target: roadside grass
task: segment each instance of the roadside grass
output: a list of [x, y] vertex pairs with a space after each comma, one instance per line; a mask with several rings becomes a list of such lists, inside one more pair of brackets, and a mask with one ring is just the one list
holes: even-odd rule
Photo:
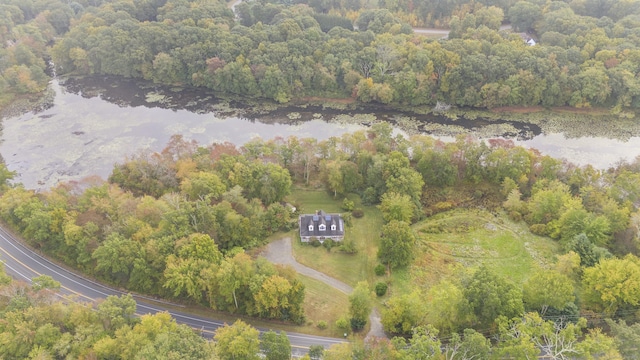
[[[363, 208], [364, 216], [359, 219], [353, 218], [351, 226], [346, 227], [345, 238], [355, 241], [356, 254], [349, 254], [341, 252], [337, 246], [328, 251], [325, 247], [314, 247], [300, 242], [297, 232], [292, 236], [293, 242], [293, 253], [298, 262], [316, 270], [320, 271], [353, 287], [360, 281], [368, 281], [371, 285], [375, 279], [374, 268], [377, 263], [377, 252], [379, 241], [380, 230], [383, 224], [382, 213], [374, 206], [362, 206], [360, 200], [357, 196], [350, 196], [358, 208]], [[327, 212], [343, 212], [340, 207], [344, 198], [334, 199], [324, 191], [316, 191], [297, 188], [288, 198], [296, 204], [301, 204], [300, 213], [311, 213], [316, 210], [323, 210]]]
[[418, 239], [419, 249], [417, 257], [409, 270], [392, 273], [393, 284], [397, 293], [406, 293], [416, 286], [427, 288], [436, 283], [442, 278], [458, 270], [471, 269], [485, 263], [498, 274], [518, 284], [523, 282], [537, 267], [545, 267], [553, 263], [555, 255], [559, 253], [559, 244], [551, 239], [532, 234], [524, 223], [515, 223], [503, 214], [494, 214], [481, 210], [458, 209], [438, 214], [413, 226]]
[[[336, 321], [342, 316], [347, 314], [349, 306], [348, 295], [320, 281], [301, 275], [298, 276], [305, 286], [305, 296], [304, 309], [307, 320], [305, 326], [295, 331], [301, 331], [305, 333], [322, 336], [335, 337], [342, 337], [342, 331], [336, 327]], [[317, 326], [321, 321], [325, 321], [327, 325], [326, 329], [321, 329]]]

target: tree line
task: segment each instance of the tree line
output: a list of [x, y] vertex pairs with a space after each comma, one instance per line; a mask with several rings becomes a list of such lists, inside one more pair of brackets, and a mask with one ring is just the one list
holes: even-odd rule
[[[537, 270], [522, 284], [515, 284], [484, 267], [446, 278], [430, 288], [417, 287], [410, 293], [392, 295], [381, 315], [386, 331], [408, 337], [419, 327], [430, 326], [445, 338], [469, 329], [496, 335], [513, 319], [534, 311], [546, 322], [550, 319], [576, 320], [588, 313], [591, 326], [607, 316], [634, 322], [640, 291], [640, 262], [634, 254], [638, 254], [639, 162], [624, 163], [605, 171], [588, 166], [578, 167], [498, 139], [482, 142], [463, 136], [448, 144], [421, 134], [410, 138], [393, 135], [391, 125], [377, 122], [369, 129], [323, 140], [291, 138], [255, 139], [239, 148], [225, 142], [204, 147], [176, 135], [161, 153], [135, 155], [115, 167], [107, 183], [92, 178], [37, 193], [5, 184], [0, 203], [0, 217], [25, 237], [30, 244], [83, 271], [132, 290], [195, 302], [229, 312], [297, 322], [303, 321], [304, 288], [292, 269], [275, 266], [260, 258], [252, 259], [242, 250], [260, 245], [272, 232], [295, 227], [295, 214], [283, 203], [293, 184], [324, 186], [328, 195], [340, 199], [355, 192], [364, 204], [378, 205], [385, 221], [379, 245], [379, 259], [393, 270], [411, 265], [416, 249], [416, 236], [411, 225], [432, 214], [460, 206], [483, 207], [493, 211], [506, 211], [513, 219], [527, 221], [532, 232], [558, 240], [565, 252], [551, 268]], [[358, 329], [366, 324], [369, 288], [365, 284], [351, 297], [350, 326]], [[624, 291], [618, 291], [625, 278]]]
[[68, 359], [85, 358], [108, 359], [203, 359], [216, 360], [237, 359], [239, 355], [244, 359], [257, 359], [261, 355], [270, 360], [289, 360], [291, 356], [290, 342], [285, 332], [266, 331], [262, 333], [239, 320], [232, 325], [226, 325], [217, 329], [212, 337], [214, 341], [206, 340], [198, 331], [177, 323], [167, 312], [135, 316], [136, 302], [130, 295], [110, 296], [95, 303], [84, 303], [60, 300], [59, 296], [60, 283], [45, 275], [33, 278], [30, 285], [12, 280], [5, 273], [0, 262], [0, 314], [3, 320], [0, 324], [0, 357], [16, 359]]
[[[295, 227], [295, 215], [283, 202], [294, 184], [321, 184], [337, 199], [356, 192], [365, 204], [378, 204], [386, 223], [382, 229], [379, 257], [392, 269], [407, 266], [411, 262], [416, 240], [410, 225], [429, 215], [458, 206], [481, 206], [497, 210], [504, 208], [513, 219], [527, 221], [532, 232], [558, 239], [565, 249], [579, 256], [581, 266], [592, 267], [616, 254], [638, 253], [637, 207], [640, 196], [637, 161], [606, 171], [574, 166], [502, 140], [479, 142], [460, 135], [455, 142], [445, 143], [420, 134], [409, 139], [394, 135], [388, 123], [376, 123], [370, 129], [320, 141], [295, 137], [267, 140], [256, 139], [239, 148], [227, 143], [202, 146], [176, 135], [161, 153], [136, 155], [115, 166], [107, 184], [91, 179], [77, 183], [63, 184], [47, 192], [35, 193], [18, 186], [7, 189], [0, 199], [0, 216], [28, 239], [31, 244], [86, 272], [133, 290], [197, 301], [223, 310], [298, 321], [302, 319], [300, 305], [303, 300], [301, 286], [289, 271], [249, 259], [242, 251], [263, 244], [266, 237], [276, 231]], [[267, 309], [259, 303], [268, 302], [257, 289], [262, 289], [273, 298], [289, 299], [290, 308]], [[226, 272], [233, 274], [233, 287], [222, 284]], [[286, 295], [268, 292], [282, 282]]]
[[[563, 2], [553, 2], [546, 6], [519, 2], [507, 10], [479, 3], [472, 9], [452, 17], [449, 41], [435, 41], [413, 34], [411, 28], [385, 9], [363, 10], [354, 22], [359, 30], [350, 30], [350, 26], [337, 15], [317, 13], [310, 7], [302, 4], [293, 6], [256, 2], [243, 3], [238, 9], [239, 24], [223, 3], [171, 0], [158, 5], [147, 17], [135, 4], [109, 3], [97, 8], [86, 9], [69, 32], [59, 39], [50, 51], [60, 72], [74, 74], [108, 74], [142, 78], [161, 83], [205, 87], [227, 94], [270, 99], [282, 103], [307, 96], [350, 97], [364, 103], [375, 102], [400, 106], [430, 106], [439, 101], [454, 105], [487, 108], [502, 106], [567, 106], [580, 107], [601, 106], [614, 107], [617, 112], [638, 106], [635, 78], [638, 73], [635, 12], [622, 17], [596, 19], [590, 10], [578, 11]], [[530, 46], [517, 34], [499, 31], [500, 24], [509, 18], [517, 29], [535, 28], [539, 40], [538, 45]]]
[[[375, 102], [397, 106], [432, 106], [439, 101], [454, 105], [487, 108], [503, 106], [566, 106], [579, 107], [606, 106], [625, 116], [624, 108], [638, 108], [637, 74], [637, 19], [640, 6], [637, 1], [582, 1], [541, 3], [536, 1], [467, 2], [461, 1], [419, 2], [383, 2], [373, 9], [363, 2], [333, 2], [313, 1], [307, 4], [244, 2], [238, 6], [237, 20], [224, 1], [203, 2], [186, 0], [165, 0], [125, 1], [85, 0], [68, 3], [41, 0], [11, 1], [2, 3], [3, 14], [0, 20], [0, 52], [5, 60], [0, 65], [0, 88], [8, 101], [11, 94], [40, 92], [47, 83], [46, 58], [52, 57], [59, 72], [69, 74], [107, 74], [148, 79], [159, 83], [210, 88], [224, 94], [269, 99], [282, 103], [309, 96], [352, 98], [362, 103]], [[447, 41], [435, 41], [413, 34], [409, 24], [431, 24], [436, 20], [452, 28]], [[532, 32], [538, 40], [537, 46], [528, 46], [517, 34], [499, 31], [500, 25], [508, 20], [516, 30]]]
[[[30, 285], [10, 280], [0, 262], [0, 310], [3, 320], [0, 324], [0, 355], [10, 358], [38, 359], [92, 357], [103, 359], [187, 358], [192, 359], [254, 359], [285, 360], [291, 358], [291, 346], [285, 332], [266, 331], [262, 333], [240, 320], [215, 330], [212, 341], [207, 341], [195, 330], [176, 323], [167, 312], [135, 317], [136, 302], [131, 296], [110, 296], [94, 304], [61, 301], [56, 295], [60, 284], [46, 275], [33, 278]], [[391, 340], [379, 339], [335, 345], [328, 349], [316, 345], [310, 347], [304, 358], [312, 360], [372, 359], [462, 359], [536, 358], [542, 349], [553, 358], [563, 355], [584, 358], [604, 357], [612, 359], [633, 358], [640, 335], [640, 329], [637, 325], [629, 326], [623, 321], [609, 321], [612, 335], [606, 335], [598, 329], [591, 330], [583, 337], [582, 330], [587, 325], [584, 318], [567, 322], [546, 320], [536, 313], [528, 313], [519, 318], [500, 317], [497, 341], [493, 344], [481, 333], [468, 329], [461, 335], [442, 336], [432, 325], [415, 327], [409, 337], [396, 337]]]
[[9, 189], [2, 195], [0, 217], [25, 237], [30, 244], [87, 273], [131, 290], [200, 303], [219, 310], [299, 323], [303, 321], [304, 287], [292, 269], [273, 265], [262, 259], [253, 260], [243, 251], [264, 243], [268, 236], [278, 230], [291, 228], [294, 213], [281, 202], [290, 191], [291, 181], [288, 171], [275, 164], [267, 163], [245, 157], [234, 146], [220, 145], [207, 149], [175, 137], [164, 153], [147, 156], [141, 155], [115, 166], [110, 183], [88, 181], [62, 185], [47, 192], [37, 194], [18, 186]]

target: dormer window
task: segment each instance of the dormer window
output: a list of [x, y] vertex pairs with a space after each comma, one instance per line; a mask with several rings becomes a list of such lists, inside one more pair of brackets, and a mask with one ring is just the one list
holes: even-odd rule
[[336, 226], [337, 225], [333, 224], [331, 226], [331, 231], [335, 231], [336, 230]]
[[308, 228], [310, 232], [314, 230], [314, 227], [311, 223], [308, 227]]
[[319, 227], [319, 231], [325, 231], [326, 229], [326, 225], [324, 224], [320, 224]]

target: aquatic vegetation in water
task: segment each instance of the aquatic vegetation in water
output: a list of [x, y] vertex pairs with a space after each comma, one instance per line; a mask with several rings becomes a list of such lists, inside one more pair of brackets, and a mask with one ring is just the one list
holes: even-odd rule
[[166, 95], [161, 94], [157, 92], [150, 92], [146, 94], [145, 99], [148, 103], [159, 103], [164, 104], [168, 102], [169, 100]]
[[410, 135], [421, 134], [420, 127], [420, 122], [413, 117], [405, 116], [395, 116], [390, 119], [398, 126], [398, 127]]
[[378, 121], [379, 121], [375, 114], [339, 114], [334, 117], [331, 120], [332, 123], [347, 124], [353, 124], [370, 125]]

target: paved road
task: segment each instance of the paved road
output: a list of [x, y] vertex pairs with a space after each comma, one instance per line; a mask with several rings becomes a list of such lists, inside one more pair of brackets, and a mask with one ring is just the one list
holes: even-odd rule
[[[450, 29], [432, 28], [427, 28], [413, 27], [413, 29], [414, 33], [418, 34], [431, 35], [437, 35], [441, 36], [442, 40], [447, 38], [450, 31]], [[509, 30], [513, 27], [509, 24], [504, 25], [500, 26], [500, 30]], [[241, 0], [237, 0], [238, 4]]]
[[[46, 258], [36, 253], [16, 239], [11, 233], [0, 227], [0, 261], [4, 262], [6, 272], [16, 279], [28, 282], [33, 278], [40, 275], [48, 275], [61, 283], [61, 292], [63, 296], [72, 298], [77, 301], [90, 302], [105, 298], [110, 295], [121, 295], [125, 293], [85, 278], [50, 261]], [[141, 315], [167, 311], [175, 318], [178, 323], [185, 324], [200, 331], [204, 336], [211, 337], [217, 328], [223, 326], [225, 322], [189, 314], [178, 309], [185, 306], [179, 305], [138, 295], [132, 294], [137, 302], [136, 314]], [[307, 352], [309, 345], [321, 345], [327, 348], [334, 344], [344, 342], [342, 339], [329, 338], [295, 333], [288, 333], [292, 347], [292, 353], [296, 356], [300, 356]]]

